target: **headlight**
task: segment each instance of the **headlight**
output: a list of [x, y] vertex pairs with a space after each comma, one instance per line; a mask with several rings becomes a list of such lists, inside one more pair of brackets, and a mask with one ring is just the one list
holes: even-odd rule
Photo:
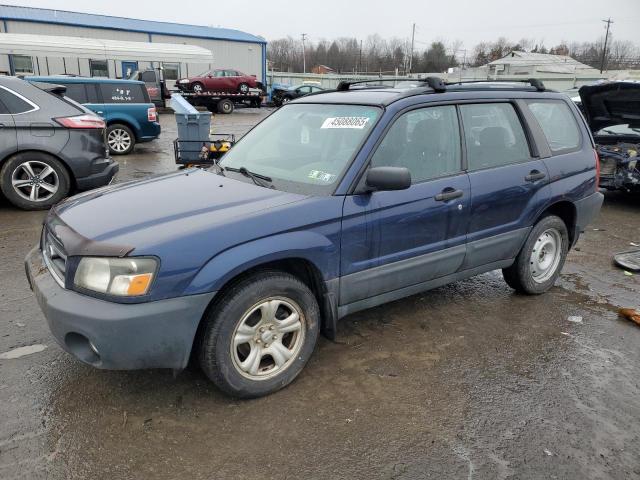
[[81, 288], [101, 293], [118, 296], [139, 296], [147, 293], [157, 270], [157, 261], [152, 258], [113, 258], [85, 257], [80, 261], [74, 277], [74, 285]]
[[185, 83], [189, 83], [189, 79], [182, 79], [177, 82], [182, 84]]

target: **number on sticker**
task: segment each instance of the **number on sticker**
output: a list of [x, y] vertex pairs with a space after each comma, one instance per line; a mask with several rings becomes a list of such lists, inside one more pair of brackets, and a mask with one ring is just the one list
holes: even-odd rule
[[342, 128], [363, 129], [367, 124], [370, 118], [366, 117], [330, 117], [325, 120], [321, 128], [324, 129], [338, 128]]

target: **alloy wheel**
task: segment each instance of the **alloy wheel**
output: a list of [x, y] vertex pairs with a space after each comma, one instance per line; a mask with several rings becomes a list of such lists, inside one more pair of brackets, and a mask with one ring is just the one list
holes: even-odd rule
[[118, 128], [114, 128], [109, 132], [107, 140], [109, 146], [112, 151], [120, 153], [126, 152], [131, 146], [132, 140], [130, 134], [126, 130]]
[[60, 183], [58, 175], [54, 169], [49, 165], [43, 162], [37, 161], [27, 161], [17, 166], [12, 173], [11, 180], [14, 191], [21, 197], [26, 200], [33, 202], [42, 202], [51, 198], [58, 190]]
[[265, 380], [280, 374], [292, 364], [298, 355], [305, 341], [305, 318], [300, 307], [291, 299], [280, 297], [271, 297], [258, 303], [245, 311], [232, 336], [231, 353], [234, 366], [241, 375], [252, 380]]

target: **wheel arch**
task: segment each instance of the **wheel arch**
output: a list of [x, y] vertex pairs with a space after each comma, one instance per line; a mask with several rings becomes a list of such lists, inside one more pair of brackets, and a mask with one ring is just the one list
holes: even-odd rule
[[136, 143], [139, 141], [139, 134], [138, 136], [139, 129], [139, 125], [136, 125], [132, 119], [124, 118], [113, 118], [108, 120], [107, 120], [106, 124], [108, 128], [109, 127], [117, 124], [125, 126], [129, 128], [132, 132], [134, 136]]
[[576, 225], [577, 215], [577, 211], [574, 203], [568, 200], [559, 200], [547, 206], [536, 219], [536, 223], [545, 216], [550, 215], [558, 216], [566, 225], [569, 236], [569, 244], [571, 248], [577, 239]]
[[208, 305], [199, 322], [192, 346], [191, 355], [195, 354], [204, 331], [205, 324], [204, 320], [212, 310], [216, 308], [226, 292], [239, 283], [255, 274], [267, 271], [276, 271], [291, 274], [302, 282], [310, 289], [317, 301], [320, 309], [321, 323], [321, 330], [325, 336], [331, 339], [335, 338], [337, 318], [337, 305], [334, 300], [337, 296], [330, 292], [319, 268], [309, 259], [298, 256], [290, 256], [260, 262], [252, 265], [238, 272], [226, 279], [221, 285], [215, 296]]

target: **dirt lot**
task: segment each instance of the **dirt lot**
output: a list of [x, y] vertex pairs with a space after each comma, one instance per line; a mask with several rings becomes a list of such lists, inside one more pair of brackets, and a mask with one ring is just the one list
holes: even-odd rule
[[[0, 352], [39, 343], [47, 349], [24, 357], [0, 362], [0, 479], [109, 479], [312, 479], [506, 478], [615, 479], [640, 478], [640, 328], [616, 317], [617, 306], [640, 307], [640, 276], [627, 276], [611, 265], [611, 255], [640, 241], [640, 198], [608, 193], [601, 216], [571, 253], [558, 286], [545, 296], [529, 297], [513, 294], [497, 271], [350, 316], [341, 323], [337, 343], [321, 339], [309, 364], [294, 385], [274, 395], [254, 401], [233, 401], [221, 395], [199, 371], [186, 371], [174, 378], [170, 371], [102, 372], [75, 361], [55, 344], [25, 280], [23, 258], [38, 239], [43, 212], [20, 212], [0, 199]], [[122, 159], [118, 182], [174, 170], [171, 141], [176, 136], [174, 118], [164, 114], [162, 139], [138, 147], [135, 154]], [[214, 119], [219, 131], [243, 133], [266, 113], [246, 110]], [[568, 322], [568, 316], [582, 316], [582, 323]]]

